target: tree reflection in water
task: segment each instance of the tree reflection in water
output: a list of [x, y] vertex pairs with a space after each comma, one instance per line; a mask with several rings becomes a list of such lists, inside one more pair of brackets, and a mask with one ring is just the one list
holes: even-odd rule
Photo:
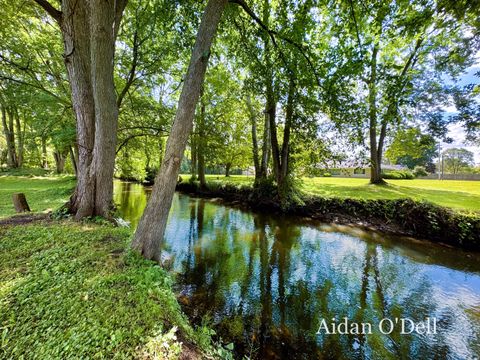
[[[353, 234], [325, 231], [316, 224], [307, 224], [297, 219], [254, 214], [219, 205], [211, 201], [176, 194], [166, 233], [165, 248], [175, 256], [174, 268], [182, 305], [193, 320], [199, 324], [207, 318], [225, 342], [234, 341], [237, 355], [244, 354], [261, 359], [410, 359], [465, 359], [480, 353], [478, 342], [480, 331], [480, 293], [479, 258], [470, 254], [468, 258], [459, 251], [426, 245], [416, 246], [396, 238], [377, 239], [369, 233]], [[439, 332], [435, 335], [401, 335], [398, 327], [392, 334], [382, 335], [376, 325], [383, 318], [406, 318], [421, 322], [427, 317], [437, 317]], [[347, 316], [352, 322], [372, 323], [373, 334], [364, 335], [316, 334], [322, 318], [330, 322], [334, 317], [339, 321]], [[130, 200], [125, 194], [138, 194], [131, 189], [133, 185], [127, 185], [128, 191], [122, 191], [120, 210], [134, 219], [143, 199]], [[134, 208], [124, 205], [132, 203]]]

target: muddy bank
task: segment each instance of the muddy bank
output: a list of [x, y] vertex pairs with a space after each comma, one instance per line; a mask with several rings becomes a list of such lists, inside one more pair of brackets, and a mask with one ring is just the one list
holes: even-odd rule
[[427, 202], [420, 202], [409, 199], [381, 200], [372, 200], [350, 199], [315, 197], [304, 197], [302, 205], [294, 205], [284, 209], [273, 199], [262, 196], [249, 187], [238, 187], [227, 184], [213, 188], [200, 189], [196, 183], [182, 182], [176, 185], [178, 191], [206, 198], [218, 198], [224, 203], [241, 207], [249, 210], [273, 213], [280, 213], [311, 218], [322, 222], [358, 226], [390, 234], [414, 237], [474, 251], [480, 251], [480, 214], [465, 214]]

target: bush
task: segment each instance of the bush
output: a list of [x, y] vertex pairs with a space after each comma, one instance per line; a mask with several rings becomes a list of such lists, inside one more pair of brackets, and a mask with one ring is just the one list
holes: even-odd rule
[[158, 167], [147, 167], [146, 169], [146, 173], [145, 177], [144, 182], [148, 184], [153, 184], [157, 173], [158, 173]]
[[415, 177], [427, 176], [428, 174], [428, 173], [425, 168], [426, 167], [420, 166], [415, 166], [413, 173]]
[[323, 173], [323, 177], [331, 177], [332, 175], [332, 174], [328, 172], [324, 172], [326, 173]]
[[415, 177], [413, 173], [407, 170], [403, 171], [399, 171], [395, 170], [394, 171], [390, 171], [382, 174], [382, 178], [385, 179], [393, 179], [397, 180], [402, 179], [414, 179]]

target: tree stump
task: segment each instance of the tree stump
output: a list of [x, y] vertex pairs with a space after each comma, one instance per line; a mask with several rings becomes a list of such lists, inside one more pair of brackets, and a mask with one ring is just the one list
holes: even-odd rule
[[17, 213], [25, 212], [29, 212], [31, 211], [28, 204], [24, 193], [16, 193], [14, 194], [13, 195], [13, 202], [15, 209]]

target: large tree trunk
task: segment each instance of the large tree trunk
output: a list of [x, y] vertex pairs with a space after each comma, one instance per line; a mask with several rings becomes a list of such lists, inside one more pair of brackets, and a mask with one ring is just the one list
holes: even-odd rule
[[[267, 72], [265, 80], [266, 92], [266, 106], [265, 111], [266, 121], [268, 117], [268, 127], [269, 133], [268, 137], [270, 141], [270, 146], [272, 158], [273, 172], [275, 178], [278, 179], [280, 169], [280, 165], [279, 161], [280, 157], [277, 135], [276, 120], [276, 101], [274, 91], [274, 77], [272, 72], [271, 51], [270, 39], [268, 34], [264, 32], [265, 61]], [[265, 0], [263, 10], [263, 21], [266, 27], [269, 28], [270, 12], [270, 4], [269, 0]]]
[[194, 114], [204, 80], [212, 42], [216, 32], [223, 11], [229, 0], [209, 0], [203, 15], [187, 73], [183, 86], [172, 130], [167, 142], [165, 157], [155, 181], [151, 196], [135, 234], [132, 246], [146, 258], [160, 262], [161, 245], [163, 238], [179, 172], [180, 165], [189, 135], [192, 129]]
[[255, 181], [258, 181], [261, 177], [261, 170], [258, 149], [257, 130], [257, 126], [256, 115], [252, 105], [250, 95], [247, 95], [246, 99], [246, 103], [250, 118], [251, 126], [252, 148], [253, 157], [255, 172]]
[[76, 188], [70, 200], [69, 206], [71, 213], [75, 214], [77, 220], [94, 214], [95, 196], [95, 179], [90, 172], [90, 167], [92, 163], [95, 137], [95, 105], [93, 96], [91, 70], [89, 6], [88, 1], [62, 0], [62, 7], [63, 16], [60, 24], [64, 42], [65, 62], [72, 92], [72, 103], [76, 118], [76, 129], [78, 152], [78, 161], [77, 165], [78, 171]]
[[369, 126], [370, 148], [371, 175], [370, 179], [370, 183], [375, 184], [380, 184], [384, 182], [381, 176], [381, 160], [378, 155], [377, 140], [377, 102], [376, 104], [377, 90], [376, 84], [377, 78], [377, 65], [378, 45], [375, 43], [372, 53], [370, 77], [368, 84], [369, 93], [368, 97], [369, 109]]
[[[118, 112], [113, 84], [113, 58], [115, 39], [127, 0], [94, 0], [88, 1], [62, 0], [61, 5], [62, 11], [57, 10], [46, 0], [34, 0], [57, 21], [60, 26], [64, 42], [65, 62], [72, 92], [72, 103], [77, 122], [77, 144], [78, 148], [77, 177], [76, 189], [70, 200], [69, 209], [77, 219], [93, 215], [107, 215], [112, 201], [113, 176]], [[92, 85], [92, 79], [95, 83], [95, 89]]]
[[232, 163], [226, 163], [225, 166], [225, 177], [229, 177], [230, 175], [230, 171], [231, 169]]
[[264, 179], [268, 176], [268, 166], [270, 158], [271, 149], [270, 132], [270, 126], [269, 113], [265, 110], [264, 123], [264, 128], [262, 140], [262, 154], [260, 166], [260, 171], [259, 178]]
[[93, 156], [94, 162], [90, 172], [94, 174], [95, 180], [95, 203], [94, 214], [109, 217], [112, 206], [113, 192], [113, 177], [116, 151], [118, 116], [118, 110], [113, 77], [114, 63], [115, 35], [113, 29], [115, 21], [115, 0], [90, 0], [91, 20], [91, 54], [93, 95], [95, 106], [95, 139]]
[[283, 137], [283, 141], [281, 153], [280, 164], [280, 169], [279, 174], [277, 179], [277, 183], [279, 187], [283, 187], [285, 180], [289, 174], [290, 146], [289, 148], [291, 130], [293, 121], [294, 109], [295, 83], [295, 81], [292, 75], [289, 81], [289, 86], [287, 102], [286, 111], [284, 132]]

